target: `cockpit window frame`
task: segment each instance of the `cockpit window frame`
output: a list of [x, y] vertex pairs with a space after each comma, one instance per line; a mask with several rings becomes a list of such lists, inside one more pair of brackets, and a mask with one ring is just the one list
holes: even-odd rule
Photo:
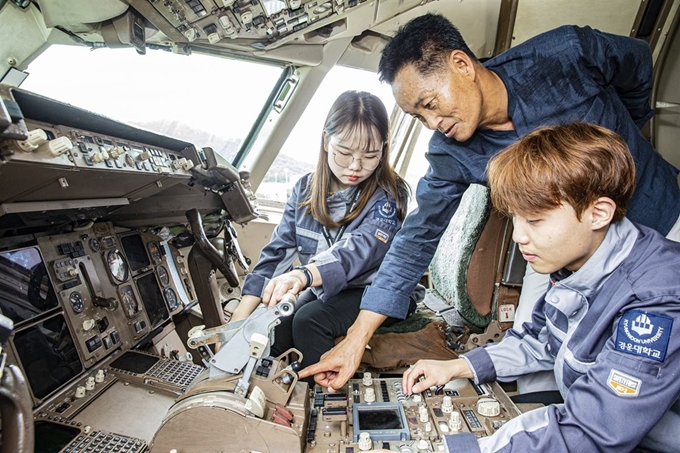
[[292, 64], [284, 67], [278, 80], [274, 86], [250, 130], [244, 139], [237, 153], [232, 161], [232, 165], [237, 168], [240, 168], [254, 144], [267, 119], [276, 106], [276, 101], [286, 87], [289, 80], [295, 72], [295, 68]]

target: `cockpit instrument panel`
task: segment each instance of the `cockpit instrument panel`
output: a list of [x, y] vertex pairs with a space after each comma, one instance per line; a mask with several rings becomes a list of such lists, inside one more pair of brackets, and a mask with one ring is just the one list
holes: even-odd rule
[[120, 251], [116, 249], [110, 250], [106, 253], [106, 260], [108, 267], [109, 272], [112, 278], [118, 283], [123, 283], [127, 281], [129, 277], [129, 270], [128, 265], [125, 259]]
[[[187, 42], [202, 41], [217, 45], [228, 45], [230, 40], [240, 38], [252, 40], [256, 49], [274, 48], [278, 44], [302, 37], [307, 42], [319, 42], [330, 37], [335, 22], [342, 22], [348, 11], [365, 5], [376, 6], [366, 0], [291, 0], [287, 2], [271, 0], [254, 1], [248, 0], [222, 0], [215, 2], [208, 0], [196, 0], [190, 1], [170, 0], [163, 2], [150, 2], [163, 19], [153, 21], [158, 28], [165, 31], [170, 24], [174, 29], [168, 31], [171, 37], [180, 34]], [[131, 0], [133, 6], [146, 7], [147, 3], [143, 0]], [[148, 13], [147, 18], [154, 17]]]

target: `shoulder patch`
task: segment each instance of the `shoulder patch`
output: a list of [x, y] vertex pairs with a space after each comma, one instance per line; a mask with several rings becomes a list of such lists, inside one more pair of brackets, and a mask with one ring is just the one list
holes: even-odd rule
[[612, 368], [607, 379], [607, 386], [613, 390], [617, 394], [624, 397], [636, 397], [639, 395], [641, 384], [641, 380]]
[[397, 224], [397, 214], [396, 203], [389, 201], [382, 202], [378, 202], [374, 205], [373, 218], [389, 224], [396, 226]]
[[661, 362], [664, 361], [670, 339], [671, 329], [672, 331], [673, 318], [663, 315], [647, 312], [640, 310], [631, 310], [624, 313], [620, 319], [617, 328], [615, 349], [629, 354], [647, 358]]

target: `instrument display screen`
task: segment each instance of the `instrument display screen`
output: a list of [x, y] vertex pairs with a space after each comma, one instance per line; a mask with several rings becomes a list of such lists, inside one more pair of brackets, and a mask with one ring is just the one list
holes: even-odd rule
[[76, 438], [80, 433], [82, 429], [41, 420], [37, 420], [34, 424], [35, 440], [35, 453], [57, 453], [70, 444], [72, 440]]
[[131, 270], [136, 272], [150, 265], [151, 263], [147, 254], [147, 250], [141, 237], [138, 233], [125, 236], [121, 236], [120, 240]]
[[40, 323], [24, 329], [20, 329], [15, 333], [12, 341], [21, 363], [34, 396], [38, 399], [42, 399], [63, 386], [83, 370], [83, 366], [80, 360], [72, 337], [65, 320], [64, 315], [60, 313]]
[[8, 251], [0, 253], [0, 312], [17, 324], [30, 319], [35, 316], [57, 307], [58, 301], [43, 260], [37, 246], [23, 249]]
[[138, 278], [136, 282], [142, 302], [146, 310], [152, 329], [157, 327], [161, 323], [168, 318], [169, 314], [166, 304], [154, 273], [148, 273]]

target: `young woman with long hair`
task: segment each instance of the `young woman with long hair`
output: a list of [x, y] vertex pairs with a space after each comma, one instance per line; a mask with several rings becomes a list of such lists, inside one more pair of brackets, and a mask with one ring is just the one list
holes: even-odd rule
[[[263, 248], [258, 262], [243, 284], [241, 302], [232, 315], [232, 320], [245, 319], [261, 302], [273, 307], [287, 292], [298, 295], [295, 312], [292, 316], [284, 317], [276, 328], [272, 354], [278, 355], [293, 347], [303, 352], [303, 366], [316, 363], [322, 355], [333, 347], [335, 338], [344, 335], [358, 316], [363, 290], [372, 280], [406, 214], [409, 185], [390, 167], [389, 142], [389, 119], [385, 106], [375, 95], [366, 92], [348, 91], [340, 95], [330, 109], [323, 128], [318, 161], [315, 171], [302, 177], [296, 184], [285, 208], [282, 220], [273, 233], [271, 241]], [[302, 266], [292, 267], [297, 259]], [[387, 319], [388, 325], [397, 319]]]

